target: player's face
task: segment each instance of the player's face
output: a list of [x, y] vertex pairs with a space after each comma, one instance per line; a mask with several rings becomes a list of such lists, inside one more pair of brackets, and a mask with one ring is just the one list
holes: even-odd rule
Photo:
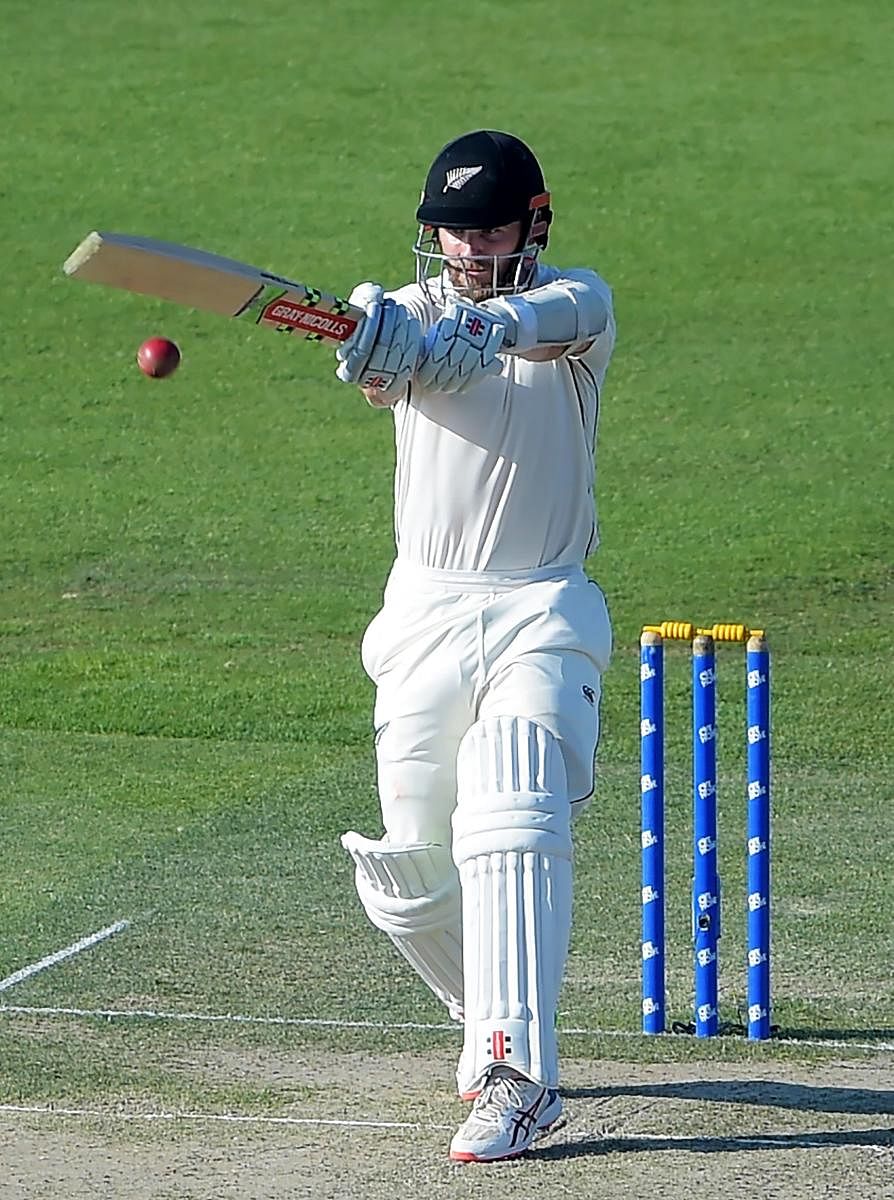
[[443, 254], [447, 256], [447, 272], [454, 287], [476, 303], [494, 295], [496, 288], [505, 288], [512, 284], [516, 272], [522, 225], [520, 220], [510, 224], [490, 229], [470, 229], [466, 230], [438, 228], [438, 237]]

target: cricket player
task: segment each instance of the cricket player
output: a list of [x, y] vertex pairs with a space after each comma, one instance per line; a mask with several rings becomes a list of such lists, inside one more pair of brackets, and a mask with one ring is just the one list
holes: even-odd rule
[[553, 215], [540, 164], [526, 144], [508, 133], [479, 129], [444, 146], [429, 170], [417, 214], [416, 281], [386, 295], [378, 284], [361, 284], [349, 298], [367, 313], [355, 334], [337, 350], [339, 379], [360, 385], [371, 404], [392, 410], [396, 435], [395, 514], [396, 556], [379, 610], [362, 638], [362, 664], [376, 686], [374, 722], [383, 837], [344, 834], [362, 907], [465, 1029], [457, 1077], [459, 1093], [475, 1103], [449, 1146], [457, 1161], [494, 1161], [518, 1156], [562, 1114], [555, 1019], [572, 921], [572, 821], [593, 793], [601, 681], [611, 653], [611, 629], [603, 593], [584, 573], [583, 562], [595, 549], [594, 456], [599, 400], [615, 337], [611, 290], [589, 269], [560, 270], [541, 261]]

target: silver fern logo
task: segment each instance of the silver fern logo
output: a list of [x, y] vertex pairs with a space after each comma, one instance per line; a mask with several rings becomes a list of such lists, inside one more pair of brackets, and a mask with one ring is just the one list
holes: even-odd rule
[[447, 193], [448, 189], [459, 190], [465, 186], [470, 180], [483, 170], [483, 165], [468, 167], [460, 167], [447, 170], [446, 175], [446, 182], [441, 194]]

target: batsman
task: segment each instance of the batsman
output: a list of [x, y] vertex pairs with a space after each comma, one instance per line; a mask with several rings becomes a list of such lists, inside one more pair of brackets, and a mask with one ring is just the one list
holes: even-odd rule
[[556, 1015], [572, 920], [573, 824], [593, 795], [601, 684], [611, 654], [611, 627], [604, 596], [583, 568], [598, 542], [594, 497], [595, 445], [601, 393], [615, 339], [611, 289], [594, 270], [550, 267], [542, 259], [554, 214], [541, 167], [528, 145], [509, 133], [481, 129], [458, 137], [441, 150], [429, 169], [417, 214], [416, 280], [388, 294], [376, 283], [359, 284], [349, 299], [366, 317], [337, 351], [339, 379], [360, 386], [370, 404], [392, 411], [396, 438], [395, 507], [396, 554], [380, 608], [363, 634], [362, 664], [377, 688], [373, 721], [383, 836], [343, 835], [363, 910], [464, 1028], [464, 1042], [457, 1069], [458, 1092], [473, 1105], [449, 1146], [454, 1161], [497, 1161], [522, 1154], [561, 1115]]

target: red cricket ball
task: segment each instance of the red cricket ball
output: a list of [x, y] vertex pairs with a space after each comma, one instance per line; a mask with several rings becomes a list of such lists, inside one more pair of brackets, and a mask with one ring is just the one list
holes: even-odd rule
[[163, 378], [173, 373], [177, 368], [181, 359], [180, 351], [177, 345], [169, 339], [162, 337], [153, 337], [148, 339], [141, 344], [137, 353], [137, 361], [140, 368], [148, 377]]

